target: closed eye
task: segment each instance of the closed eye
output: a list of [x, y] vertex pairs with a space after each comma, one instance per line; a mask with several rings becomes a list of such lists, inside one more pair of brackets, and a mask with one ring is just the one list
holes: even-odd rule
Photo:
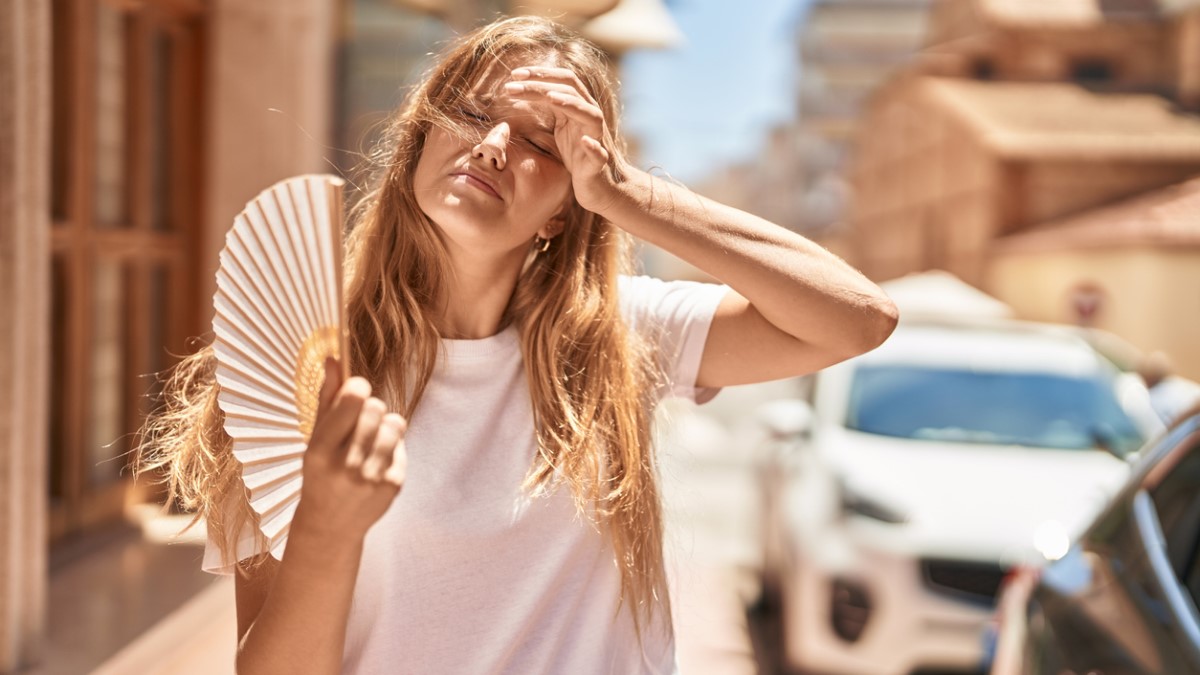
[[464, 107], [459, 109], [459, 113], [464, 117], [479, 123], [484, 123], [490, 120], [486, 114]]
[[553, 150], [528, 138], [524, 138], [523, 140], [540, 153], [551, 157], [555, 157]]

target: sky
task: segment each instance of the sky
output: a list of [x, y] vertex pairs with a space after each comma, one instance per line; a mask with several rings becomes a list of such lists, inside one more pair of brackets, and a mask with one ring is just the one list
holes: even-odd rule
[[668, 51], [638, 51], [627, 54], [622, 65], [624, 132], [640, 141], [642, 167], [657, 166], [682, 182], [700, 182], [718, 168], [749, 159], [760, 150], [770, 128], [794, 118], [797, 48], [795, 44], [796, 24], [806, 0], [664, 0], [687, 40], [681, 48]]

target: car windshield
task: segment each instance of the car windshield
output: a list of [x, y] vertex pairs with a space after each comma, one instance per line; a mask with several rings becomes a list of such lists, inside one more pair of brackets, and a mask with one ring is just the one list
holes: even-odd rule
[[864, 366], [857, 369], [852, 386], [846, 426], [851, 429], [884, 436], [948, 442], [1015, 445], [1062, 449], [1106, 448], [1122, 456], [1137, 449], [1143, 440], [1136, 426], [1119, 405], [1110, 381], [1103, 378], [1079, 378], [1038, 373], [1006, 372], [987, 372], [907, 366]]

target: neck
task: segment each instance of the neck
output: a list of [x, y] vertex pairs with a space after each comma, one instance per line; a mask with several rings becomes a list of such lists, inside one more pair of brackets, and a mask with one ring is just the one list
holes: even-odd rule
[[521, 270], [521, 261], [513, 256], [501, 259], [486, 259], [474, 258], [468, 261], [451, 254], [451, 277], [446, 280], [442, 309], [437, 325], [442, 337], [449, 339], [481, 339], [498, 333]]

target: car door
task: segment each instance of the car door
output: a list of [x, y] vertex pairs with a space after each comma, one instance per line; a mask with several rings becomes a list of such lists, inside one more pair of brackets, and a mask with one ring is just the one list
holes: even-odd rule
[[1174, 431], [1147, 455], [1148, 463], [1088, 530], [1079, 545], [1065, 557], [1045, 569], [1030, 602], [1028, 620], [1029, 638], [1025, 645], [1024, 672], [1033, 675], [1073, 672], [1100, 675], [1183, 674], [1200, 672], [1200, 563], [1197, 559], [1200, 546], [1200, 419], [1194, 419]]

